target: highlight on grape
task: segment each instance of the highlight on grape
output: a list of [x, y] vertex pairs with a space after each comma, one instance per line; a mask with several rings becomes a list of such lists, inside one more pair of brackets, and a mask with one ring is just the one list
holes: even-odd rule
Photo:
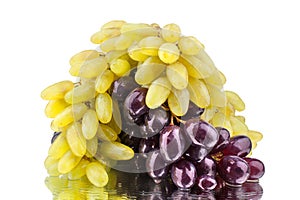
[[203, 44], [193, 36], [184, 36], [179, 26], [172, 23], [161, 27], [157, 24], [130, 23], [120, 20], [114, 20], [103, 25], [91, 38], [92, 43], [96, 44], [97, 50], [84, 50], [74, 55], [70, 60], [69, 74], [77, 78], [75, 82], [67, 80], [55, 83], [42, 91], [41, 98], [48, 101], [45, 110], [46, 116], [52, 119], [51, 128], [54, 132], [48, 154], [44, 164], [50, 176], [66, 177], [71, 180], [86, 178], [96, 187], [105, 187], [109, 181], [109, 171], [113, 169], [128, 173], [147, 173], [158, 185], [162, 180], [169, 179], [180, 189], [187, 190], [196, 187], [204, 191], [209, 191], [227, 185], [240, 186], [246, 182], [254, 182], [263, 176], [265, 170], [264, 165], [259, 159], [251, 158], [251, 153], [263, 136], [260, 132], [249, 129], [245, 122], [245, 117], [239, 114], [245, 109], [245, 104], [238, 94], [224, 89], [226, 81], [225, 75], [215, 67], [214, 63], [205, 51]]

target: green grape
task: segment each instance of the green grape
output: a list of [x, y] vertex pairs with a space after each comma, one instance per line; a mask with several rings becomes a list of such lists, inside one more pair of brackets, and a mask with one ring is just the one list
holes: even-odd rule
[[111, 51], [107, 53], [106, 53], [105, 57], [107, 62], [110, 63], [114, 60], [119, 58], [123, 56], [123, 55], [127, 55], [127, 51], [125, 50], [119, 51], [121, 50], [113, 50], [115, 51]]
[[205, 83], [202, 81], [201, 80], [190, 77], [189, 78], [189, 83], [187, 88], [189, 92], [190, 96], [190, 100], [198, 106], [198, 107], [205, 108], [210, 104], [210, 96], [207, 88]]
[[84, 102], [89, 100], [95, 97], [96, 94], [94, 82], [92, 81], [90, 82], [82, 83], [82, 84], [76, 87], [65, 94], [65, 100], [67, 103], [74, 104]]
[[171, 91], [171, 88], [172, 86], [167, 77], [159, 77], [159, 78], [153, 81], [149, 88], [147, 92], [146, 99], [146, 104], [150, 109], [154, 109], [162, 105], [167, 99]]
[[70, 148], [68, 143], [66, 139], [66, 133], [62, 132], [51, 145], [48, 151], [48, 155], [54, 159], [60, 159]]
[[109, 39], [117, 36], [120, 35], [120, 29], [118, 28], [105, 28], [107, 29], [103, 29], [93, 34], [90, 39], [92, 43], [96, 44], [100, 44]]
[[86, 168], [90, 162], [90, 161], [83, 159], [81, 159], [81, 160], [78, 164], [73, 170], [68, 173], [68, 178], [71, 180], [75, 180], [79, 179], [84, 176], [86, 175]]
[[96, 96], [95, 108], [96, 106], [96, 111], [98, 118], [101, 123], [105, 123], [105, 124], [110, 122], [112, 117], [113, 109], [113, 105], [111, 97], [108, 93], [104, 93], [102, 94], [98, 94], [97, 98]]
[[231, 103], [235, 110], [240, 111], [246, 110], [245, 109], [245, 104], [238, 94], [234, 93], [236, 92], [229, 91], [225, 91], [226, 97], [228, 102]]
[[179, 40], [181, 34], [181, 30], [179, 26], [175, 24], [171, 23], [173, 24], [169, 24], [165, 25], [161, 31], [162, 38], [166, 41], [171, 43], [176, 42]]
[[123, 25], [120, 30], [122, 35], [123, 34], [126, 35], [132, 38], [133, 40], [138, 41], [143, 38], [150, 36], [158, 36], [159, 34], [159, 30], [147, 24], [139, 23], [136, 24], [132, 23], [127, 23]]
[[217, 127], [221, 127], [225, 128], [231, 133], [233, 132], [233, 128], [232, 127], [229, 119], [224, 114], [224, 113], [219, 112], [214, 114], [211, 120], [211, 122], [213, 125], [213, 126]]
[[215, 72], [214, 72], [208, 77], [202, 80], [205, 82], [205, 83], [213, 85], [217, 87], [222, 88], [224, 84], [223, 76], [222, 78], [221, 75], [217, 69]]
[[178, 62], [175, 63], [167, 66], [166, 70], [166, 74], [168, 78], [168, 79], [174, 88], [181, 90], [187, 87], [188, 83], [188, 73], [186, 67], [182, 64]]
[[197, 55], [202, 49], [203, 51], [204, 46], [195, 38], [191, 36], [187, 37], [183, 36], [179, 39], [178, 44], [178, 46], [181, 52], [186, 55]]
[[99, 124], [99, 126], [97, 131], [97, 135], [98, 139], [100, 139], [102, 141], [115, 141], [117, 139], [118, 135], [112, 128], [107, 125], [103, 124]]
[[133, 158], [134, 156], [134, 151], [129, 147], [121, 143], [117, 142], [103, 142], [101, 144], [99, 148], [100, 148], [99, 150], [102, 155], [110, 159], [115, 160], [129, 160]]
[[138, 45], [141, 49], [143, 54], [150, 56], [157, 56], [158, 54], [158, 50], [160, 46], [164, 43], [163, 39], [162, 39], [159, 37], [154, 36], [150, 36], [150, 37], [143, 38], [138, 44]]
[[207, 88], [209, 92], [210, 98], [210, 104], [217, 107], [224, 107], [226, 104], [226, 98], [225, 93], [222, 88], [220, 88], [210, 84], [206, 84]]
[[52, 123], [53, 127], [60, 128], [64, 127], [68, 125], [74, 121], [81, 119], [83, 115], [84, 115], [88, 108], [87, 107], [84, 103], [80, 103], [78, 104], [74, 104], [69, 106], [55, 117]]
[[66, 93], [71, 90], [73, 89], [74, 85], [71, 81], [63, 81], [59, 82], [49, 86], [42, 91], [41, 94], [41, 98], [45, 100], [54, 100], [63, 99]]
[[189, 76], [191, 76], [198, 79], [203, 79], [208, 77], [215, 72], [215, 69], [211, 67], [196, 57], [195, 56], [181, 55], [178, 61], [185, 65], [186, 68], [188, 72]]
[[249, 130], [246, 135], [251, 139], [252, 142], [253, 140], [253, 144], [254, 143], [258, 142], [262, 140], [263, 136], [260, 132], [251, 130]]
[[99, 57], [99, 52], [98, 52], [95, 50], [86, 50], [81, 52], [80, 52], [75, 55], [72, 57], [71, 58], [69, 62], [71, 67], [69, 71], [70, 74], [74, 76], [79, 76], [79, 74], [82, 64], [90, 60], [92, 60]]
[[168, 99], [168, 105], [172, 113], [176, 115], [177, 116], [181, 116], [185, 115], [188, 110], [189, 105], [189, 101], [190, 97], [189, 93], [187, 89], [178, 90], [176, 89], [172, 89], [172, 91], [169, 96]]
[[83, 62], [80, 68], [79, 72], [79, 76], [83, 78], [94, 78], [98, 76], [100, 74], [109, 67], [106, 60], [104, 56], [99, 56], [99, 57]]
[[126, 74], [130, 71], [130, 65], [128, 61], [123, 59], [116, 59], [111, 62], [110, 67], [111, 71], [115, 73], [116, 75], [120, 77], [125, 75]]
[[143, 53], [142, 49], [135, 44], [136, 45], [131, 45], [133, 46], [129, 47], [128, 52], [128, 56], [129, 54], [130, 58], [136, 61], [144, 61], [150, 56], [148, 56], [144, 54]]
[[88, 164], [86, 168], [86, 175], [90, 182], [94, 185], [98, 187], [103, 187], [107, 185], [108, 181], [109, 178], [107, 173], [102, 165], [98, 162], [93, 162], [89, 164]]
[[138, 84], [142, 85], [146, 85], [151, 83], [154, 80], [159, 77], [161, 73], [165, 70], [166, 65], [165, 65], [161, 63], [147, 63], [146, 61], [150, 59], [147, 59], [143, 64], [139, 65], [135, 75], [135, 80]]
[[118, 103], [116, 100], [113, 100], [113, 115], [111, 120], [108, 124], [108, 126], [112, 128], [113, 129], [115, 133], [120, 134], [122, 129], [122, 119], [121, 114]]
[[114, 28], [119, 29], [123, 26], [126, 22], [122, 20], [113, 20], [108, 22], [103, 25], [102, 24], [101, 30]]
[[49, 118], [54, 118], [60, 113], [67, 107], [70, 105], [64, 101], [66, 100], [62, 99], [57, 99], [59, 100], [50, 100], [45, 109], [45, 115]]
[[115, 44], [118, 38], [117, 37], [114, 37], [110, 38], [104, 41], [100, 44], [100, 47], [103, 52], [108, 52], [113, 50], [117, 50]]
[[230, 118], [230, 123], [233, 131], [233, 135], [243, 135], [247, 134], [248, 130], [249, 130], [246, 124], [241, 121], [238, 119], [232, 116]]
[[59, 160], [52, 157], [53, 156], [48, 156], [44, 162], [44, 165], [47, 170], [47, 173], [51, 176], [58, 176], [61, 174], [58, 171], [58, 162]]
[[130, 47], [133, 42], [133, 39], [130, 37], [126, 35], [120, 34], [122, 35], [118, 36], [115, 42], [115, 50], [124, 50]]
[[245, 123], [246, 120], [244, 116], [238, 115], [240, 116], [235, 116], [235, 117], [244, 123]]
[[98, 138], [99, 137], [95, 136], [91, 139], [86, 141], [87, 144], [85, 145], [87, 145], [86, 156], [90, 158], [91, 158], [96, 155], [98, 148]]
[[86, 151], [86, 140], [83, 135], [82, 132], [82, 127], [80, 123], [79, 122], [75, 122], [77, 123], [74, 123], [68, 128], [66, 136], [68, 144], [69, 144], [71, 150], [75, 156], [81, 157], [85, 155]]
[[96, 134], [98, 128], [99, 122], [98, 124], [98, 119], [96, 111], [92, 109], [89, 109], [84, 115], [82, 119], [82, 132], [84, 137], [88, 140], [92, 139]]
[[74, 169], [79, 162], [80, 162], [81, 158], [81, 157], [76, 156], [71, 152], [73, 151], [69, 150], [61, 157], [58, 163], [58, 171], [63, 174], [69, 173], [72, 169]]
[[161, 60], [165, 63], [167, 64], [171, 64], [175, 62], [179, 59], [180, 52], [178, 48], [175, 44], [171, 43], [165, 43], [160, 46], [158, 51], [158, 55], [160, 59]]

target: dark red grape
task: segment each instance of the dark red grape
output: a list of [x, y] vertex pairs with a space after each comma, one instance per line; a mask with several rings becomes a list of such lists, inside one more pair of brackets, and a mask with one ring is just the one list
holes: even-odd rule
[[157, 135], [155, 136], [154, 136], [147, 138], [143, 138], [140, 140], [139, 149], [139, 153], [145, 154], [143, 155], [146, 157], [147, 157], [146, 154], [154, 150], [159, 148], [159, 136]]
[[196, 180], [196, 184], [201, 190], [208, 191], [212, 190], [217, 186], [217, 182], [215, 178], [213, 176], [207, 175], [203, 175], [199, 176]]
[[250, 152], [252, 148], [252, 144], [250, 138], [244, 135], [240, 135], [238, 136], [232, 137], [229, 142], [229, 143], [226, 147], [226, 148], [222, 150], [223, 155], [233, 155], [241, 157], [243, 157], [247, 156]]
[[51, 144], [54, 142], [61, 133], [62, 132], [55, 132], [54, 131], [53, 136], [51, 140]]
[[156, 183], [160, 183], [163, 177], [167, 176], [169, 169], [168, 165], [166, 163], [163, 159], [161, 155], [159, 150], [155, 150], [149, 154], [147, 159], [146, 162], [146, 168], [149, 175], [155, 182]]
[[250, 168], [250, 175], [248, 179], [248, 180], [253, 181], [257, 180], [263, 176], [265, 172], [265, 167], [263, 163], [263, 162], [258, 159], [254, 158], [244, 158], [244, 159], [248, 164]]
[[210, 152], [207, 149], [202, 146], [198, 145], [191, 144], [188, 148], [184, 155], [184, 157], [188, 159], [188, 160], [195, 161], [200, 161], [204, 159], [206, 155]]
[[217, 130], [219, 134], [219, 138], [217, 143], [214, 147], [210, 153], [212, 154], [217, 153], [224, 149], [229, 143], [230, 138], [230, 134], [228, 130], [224, 128], [220, 127], [216, 127], [216, 131]]
[[170, 122], [170, 113], [161, 108], [156, 108], [158, 109], [150, 109], [148, 114], [145, 117], [145, 121], [143, 126], [141, 126], [141, 134], [145, 136], [146, 137], [150, 137], [157, 134], [158, 133]]
[[196, 166], [198, 176], [205, 175], [209, 175], [214, 177], [216, 174], [216, 164], [214, 160], [210, 156], [206, 156], [202, 161], [198, 162], [195, 163], [195, 168]]
[[181, 128], [175, 125], [170, 125], [163, 128], [160, 133], [159, 145], [160, 147], [160, 152], [163, 158], [166, 162], [172, 162], [178, 160], [183, 154], [185, 150], [185, 141]]
[[207, 148], [213, 148], [218, 141], [219, 135], [219, 134], [215, 128], [213, 126], [206, 122], [205, 121], [195, 118], [187, 121], [186, 122], [184, 126], [184, 130], [187, 135], [195, 145], [199, 145], [203, 146]]
[[198, 118], [203, 114], [204, 110], [204, 108], [201, 108], [196, 105], [192, 102], [190, 100], [188, 110], [186, 114], [180, 118], [183, 120], [187, 120], [193, 118]]
[[178, 162], [174, 163], [173, 164], [171, 170], [171, 177], [174, 184], [181, 189], [190, 189], [195, 183], [195, 182], [197, 175], [196, 169], [194, 165], [190, 162], [186, 160], [179, 160]]
[[128, 94], [133, 90], [138, 87], [138, 85], [132, 77], [128, 76], [125, 76], [118, 79], [119, 80], [114, 81], [113, 86], [112, 94], [111, 94], [113, 99], [117, 99], [119, 101], [124, 101]]
[[227, 183], [234, 185], [240, 185], [247, 181], [248, 178], [250, 173], [250, 168], [247, 162], [241, 158], [237, 156], [224, 156], [220, 161], [218, 164], [217, 169], [219, 174], [223, 180]]

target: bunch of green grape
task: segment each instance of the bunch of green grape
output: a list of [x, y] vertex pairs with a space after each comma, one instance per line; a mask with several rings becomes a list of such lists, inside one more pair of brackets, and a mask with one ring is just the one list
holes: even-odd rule
[[235, 92], [222, 90], [227, 78], [215, 67], [213, 62], [204, 50], [204, 45], [192, 36], [183, 36], [179, 26], [175, 24], [168, 24], [162, 27], [157, 24], [129, 23], [119, 20], [114, 20], [103, 25], [99, 31], [92, 35], [91, 41], [100, 46], [95, 50], [86, 50], [78, 53], [70, 59], [70, 74], [78, 79], [74, 82], [67, 80], [56, 83], [43, 90], [41, 94], [42, 99], [49, 101], [45, 109], [46, 116], [52, 118], [51, 127], [56, 134], [52, 144], [49, 149], [48, 156], [45, 162], [46, 168], [50, 176], [66, 176], [70, 179], [79, 179], [86, 176], [94, 186], [103, 187], [108, 183], [108, 172], [115, 162], [122, 160], [131, 160], [134, 156], [134, 151], [120, 141], [119, 135], [122, 131], [122, 119], [118, 104], [111, 96], [114, 82], [122, 77], [133, 76], [135, 81], [140, 87], [147, 88], [147, 92], [145, 102], [148, 108], [155, 109], [160, 107], [167, 103], [169, 109], [173, 116], [180, 117], [185, 115], [188, 111], [190, 102], [205, 110], [200, 118], [216, 127], [225, 127], [233, 136], [240, 135], [245, 135], [250, 138], [254, 147], [262, 138], [262, 134], [248, 129], [243, 116], [236, 115], [236, 111], [241, 111], [245, 110], [245, 104]]

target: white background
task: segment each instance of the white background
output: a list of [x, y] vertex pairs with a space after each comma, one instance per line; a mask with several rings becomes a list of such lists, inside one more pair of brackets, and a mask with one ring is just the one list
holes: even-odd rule
[[260, 182], [264, 189], [263, 199], [296, 199], [298, 191], [299, 169], [295, 163], [299, 156], [299, 102], [300, 32], [299, 28], [300, 16], [298, 1], [285, 0], [279, 1], [258, 0], [188, 1], [166, 1], [162, 0], [142, 1], [133, 0], [123, 1], [109, 0], [65, 1], [15, 1], [0, 1], [0, 66], [1, 70], [0, 85], [1, 96], [0, 101], [1, 126], [0, 149], [1, 154], [0, 167], [0, 183], [1, 199], [52, 199], [51, 194], [44, 185], [45, 172], [43, 162], [50, 144], [51, 132], [49, 125], [50, 121], [44, 116], [43, 111], [46, 102], [42, 101], [39, 96], [41, 90], [50, 84], [65, 79], [76, 80], [68, 74], [68, 60], [73, 54], [86, 49], [93, 49], [97, 46], [90, 44], [89, 37], [104, 23], [113, 19], [123, 19], [129, 22], [140, 22], [165, 24], [173, 22], [181, 26], [183, 34], [196, 36], [206, 47], [207, 51], [219, 69], [224, 72], [228, 81], [225, 88], [236, 91], [244, 100], [247, 106], [243, 114], [247, 116], [247, 124], [252, 129], [259, 130], [264, 133], [264, 138], [252, 155], [265, 162], [267, 172]]

